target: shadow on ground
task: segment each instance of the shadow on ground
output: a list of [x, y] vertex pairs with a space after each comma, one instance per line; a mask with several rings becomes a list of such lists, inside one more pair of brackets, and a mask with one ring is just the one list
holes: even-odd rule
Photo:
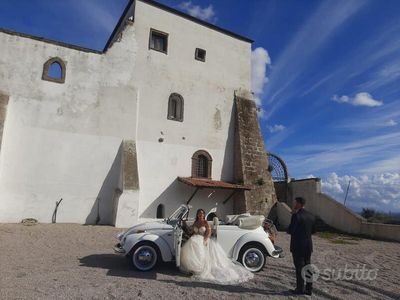
[[160, 280], [160, 281], [171, 284], [175, 284], [179, 286], [185, 287], [200, 288], [213, 289], [219, 291], [232, 293], [236, 293], [243, 294], [241, 293], [259, 294], [269, 296], [275, 295], [286, 296], [294, 296], [291, 290], [286, 290], [280, 291], [278, 290], [283, 288], [281, 286], [277, 287], [276, 285], [270, 284], [263, 285], [266, 289], [262, 289], [254, 287], [248, 287], [240, 285], [224, 285], [211, 283], [207, 282], [193, 281], [187, 281], [165, 280]]
[[159, 263], [153, 271], [143, 272], [135, 270], [129, 258], [128, 257], [112, 254], [96, 254], [83, 257], [79, 259], [80, 262], [80, 266], [94, 268], [108, 269], [107, 276], [126, 277], [150, 279], [157, 280], [157, 274], [163, 274], [172, 276], [187, 277], [187, 276], [181, 273], [174, 263]]
[[[184, 274], [179, 271], [174, 262], [168, 263], [160, 263], [154, 270], [146, 272], [141, 272], [134, 269], [129, 258], [113, 254], [96, 254], [79, 258], [80, 266], [84, 267], [105, 269], [108, 270], [107, 276], [123, 277], [128, 278], [135, 278], [155, 280], [169, 284], [174, 284], [178, 286], [192, 288], [200, 288], [213, 289], [219, 291], [227, 291], [235, 293], [249, 293], [265, 295], [276, 295], [287, 296], [294, 295], [285, 287], [267, 283], [263, 285], [263, 288], [252, 287], [248, 287], [241, 285], [223, 285], [205, 282], [190, 280], [190, 276]], [[175, 280], [167, 279], [157, 279], [158, 274], [173, 276]]]

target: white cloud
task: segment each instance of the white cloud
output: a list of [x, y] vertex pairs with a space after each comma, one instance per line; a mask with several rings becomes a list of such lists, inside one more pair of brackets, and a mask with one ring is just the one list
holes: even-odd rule
[[[352, 173], [359, 174], [366, 174], [371, 175], [375, 174], [395, 172], [396, 173], [400, 172], [400, 155], [398, 149], [400, 149], [400, 132], [394, 132], [385, 134], [378, 134], [374, 136], [358, 138], [359, 139], [349, 138], [347, 142], [303, 145], [291, 147], [284, 155], [291, 174], [295, 176], [304, 175], [312, 173], [318, 175], [334, 171], [341, 172], [348, 172], [345, 170], [352, 170]], [[283, 135], [291, 129], [289, 128], [284, 132], [276, 137]], [[271, 138], [268, 144], [271, 148]]]
[[339, 103], [346, 103], [350, 104], [354, 106], [363, 106], [374, 107], [383, 105], [383, 101], [378, 100], [374, 99], [373, 98], [370, 94], [365, 92], [362, 92], [357, 94], [356, 93], [355, 97], [350, 97], [345, 95], [338, 97], [340, 96], [334, 95], [332, 98], [332, 100]]
[[358, 88], [362, 89], [375, 90], [381, 87], [392, 84], [398, 81], [400, 77], [400, 59], [395, 60], [391, 59], [390, 60], [370, 76], [372, 77], [369, 80], [359, 85]]
[[264, 85], [268, 82], [268, 78], [266, 76], [267, 66], [271, 64], [271, 60], [267, 51], [267, 50], [261, 47], [258, 47], [252, 51], [251, 58], [251, 79], [252, 91], [257, 95], [261, 95], [264, 90]]
[[304, 77], [304, 73], [315, 60], [319, 53], [337, 32], [348, 21], [364, 7], [367, 1], [321, 1], [320, 4], [307, 20], [307, 22], [294, 33], [294, 37], [287, 45], [274, 64], [274, 68], [269, 79], [269, 87], [264, 96], [271, 105], [268, 111], [269, 117], [274, 114], [288, 102], [299, 95], [299, 88], [296, 84], [298, 80]]
[[112, 31], [118, 21], [119, 16], [116, 16], [111, 13], [109, 7], [106, 6], [105, 3], [98, 1], [81, 1], [79, 6], [73, 6], [77, 13], [81, 15], [85, 21], [90, 25], [103, 28], [103, 30]]
[[322, 181], [322, 186], [323, 190], [329, 192], [327, 193], [335, 194], [339, 194], [343, 193], [343, 190], [339, 181], [339, 178], [337, 174], [335, 173], [331, 173], [326, 179]]
[[392, 173], [383, 173], [370, 176], [366, 175], [354, 176], [347, 175], [339, 176], [335, 173], [329, 174], [326, 178], [322, 178], [322, 191], [332, 196], [338, 201], [343, 203], [348, 185], [350, 180], [350, 186], [346, 206], [350, 206], [359, 209], [367, 207], [387, 211], [400, 211], [400, 173], [396, 172]]
[[361, 172], [368, 173], [389, 172], [397, 170], [400, 170], [400, 156], [399, 154], [395, 154], [392, 156], [387, 156], [386, 158], [378, 159], [370, 164], [365, 166], [366, 167], [361, 168]]
[[384, 122], [384, 125], [389, 127], [398, 125], [398, 123], [392, 119], [388, 120], [385, 124]]
[[255, 98], [255, 100], [257, 107], [257, 114], [260, 119], [266, 119], [267, 114], [266, 110], [265, 110], [261, 107], [261, 103], [259, 98]]
[[182, 2], [179, 6], [179, 8], [186, 12], [190, 15], [199, 19], [213, 23], [216, 21], [214, 8], [211, 4], [206, 7], [202, 8], [202, 7], [198, 5], [194, 5], [191, 1], [186, 1], [188, 2]]
[[356, 131], [361, 131], [365, 132], [369, 130], [374, 129], [393, 127], [398, 125], [398, 120], [400, 120], [400, 101], [393, 101], [372, 110], [364, 111], [362, 115], [358, 115], [356, 119], [354, 116], [335, 122], [335, 128]]
[[286, 127], [284, 125], [278, 124], [276, 124], [272, 126], [268, 126], [269, 131], [272, 133], [280, 132], [281, 131], [285, 130]]
[[263, 94], [265, 84], [269, 81], [266, 75], [267, 71], [267, 66], [271, 64], [271, 60], [267, 50], [261, 47], [258, 47], [252, 51], [251, 56], [251, 85], [252, 91], [255, 96], [255, 101], [258, 108], [259, 108], [258, 113], [259, 118], [266, 118], [266, 111], [262, 107], [261, 95]]

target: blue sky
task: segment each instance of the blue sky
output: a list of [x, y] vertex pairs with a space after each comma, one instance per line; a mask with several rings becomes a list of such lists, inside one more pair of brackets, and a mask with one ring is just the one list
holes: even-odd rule
[[[281, 156], [287, 163], [291, 176], [297, 178], [312, 176], [322, 177], [324, 191], [332, 195], [339, 201], [343, 200], [347, 183], [351, 181], [348, 203], [352, 208], [371, 207], [387, 211], [400, 211], [400, 21], [400, 2], [395, 0], [378, 1], [372, 0], [299, 1], [295, 0], [280, 1], [254, 0], [250, 1], [210, 0], [183, 1], [159, 0], [163, 3], [230, 30], [254, 39], [252, 62], [253, 68], [252, 77], [253, 87], [260, 109], [260, 122], [268, 150]], [[128, 0], [67, 0], [63, 1], [43, 0], [23, 0], [13, 1], [1, 0], [0, 27], [41, 36], [99, 50], [103, 48]]]

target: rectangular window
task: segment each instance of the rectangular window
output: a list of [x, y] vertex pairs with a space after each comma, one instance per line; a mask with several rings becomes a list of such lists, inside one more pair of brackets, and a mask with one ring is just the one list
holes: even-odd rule
[[201, 61], [205, 62], [206, 56], [206, 50], [198, 48], [196, 48], [195, 53], [195, 59]]
[[162, 52], [166, 54], [167, 54], [168, 44], [168, 34], [152, 29], [150, 31], [150, 35], [149, 48], [154, 50]]

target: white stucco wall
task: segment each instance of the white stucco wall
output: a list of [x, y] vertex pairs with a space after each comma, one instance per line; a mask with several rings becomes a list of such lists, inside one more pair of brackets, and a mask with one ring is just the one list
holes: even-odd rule
[[[167, 214], [186, 201], [194, 189], [176, 181], [177, 176], [191, 176], [191, 157], [199, 148], [208, 151], [213, 159], [212, 179], [229, 181], [233, 179], [233, 150], [234, 122], [232, 113], [234, 91], [239, 88], [250, 90], [250, 66], [251, 44], [137, 0], [134, 23], [129, 24], [118, 41], [104, 54], [90, 53], [0, 32], [0, 91], [10, 96], [0, 155], [0, 222], [19, 222], [22, 218], [33, 217], [42, 222], [50, 222], [56, 201], [63, 198], [57, 214], [57, 222], [94, 223], [99, 216], [101, 223], [112, 224], [116, 213], [116, 226], [125, 227], [142, 220], [155, 217], [157, 205], [163, 203]], [[119, 199], [114, 194], [115, 188], [121, 188], [121, 144], [123, 140], [136, 141], [140, 190], [123, 192]], [[208, 210], [217, 203], [220, 216], [232, 212], [232, 199], [223, 206], [222, 202], [231, 191], [217, 191], [210, 196], [211, 190], [202, 190], [191, 202], [194, 210], [200, 207]], [[60, 57], [66, 62], [66, 80], [64, 84], [43, 81], [41, 77], [44, 63], [51, 57]], [[167, 109], [169, 94], [176, 92], [184, 97], [184, 122], [167, 120]], [[150, 28], [169, 33], [168, 55], [148, 49]], [[206, 63], [194, 59], [195, 47], [207, 50]], [[161, 144], [159, 138], [165, 139]]]
[[[127, 38], [116, 44], [104, 55], [83, 52], [22, 37], [0, 33], [0, 91], [10, 96], [0, 155], [0, 222], [19, 222], [22, 218], [33, 217], [42, 222], [51, 222], [51, 217], [57, 200], [64, 198], [58, 211], [57, 221], [85, 223], [88, 219], [93, 219], [93, 213], [97, 214], [96, 198], [101, 197], [100, 193], [118, 152], [122, 139], [136, 139], [137, 87], [133, 84], [137, 47], [134, 37], [134, 26], [129, 26], [126, 31]], [[41, 80], [43, 65], [50, 57], [61, 57], [66, 62], [66, 79], [64, 84], [60, 84]], [[103, 223], [111, 222], [109, 214], [103, 214]], [[103, 207], [111, 204], [104, 199]]]
[[[177, 176], [191, 176], [191, 158], [194, 152], [201, 149], [208, 151], [213, 159], [212, 178], [216, 180], [225, 180], [229, 181], [233, 179], [233, 155], [234, 121], [232, 113], [234, 91], [240, 88], [250, 90], [250, 66], [251, 44], [203, 26], [179, 16], [165, 12], [146, 3], [137, 0], [135, 16], [136, 37], [138, 48], [135, 79], [140, 87], [137, 141], [139, 158], [139, 174], [141, 185], [139, 217], [145, 218], [156, 214], [155, 203], [165, 203], [166, 213], [175, 209], [178, 204], [186, 201], [194, 189], [176, 181]], [[221, 202], [229, 195], [230, 191], [217, 191], [209, 198], [207, 197], [212, 190], [205, 190], [195, 196], [191, 203], [196, 208], [201, 207], [208, 210], [217, 203], [219, 214], [232, 213], [232, 199], [224, 206]], [[184, 99], [184, 122], [167, 120], [168, 99], [171, 93], [179, 93]], [[168, 54], [148, 49], [150, 28], [168, 33]], [[194, 57], [196, 48], [206, 49], [206, 62], [197, 61]], [[162, 143], [158, 142], [159, 138], [165, 139]]]

